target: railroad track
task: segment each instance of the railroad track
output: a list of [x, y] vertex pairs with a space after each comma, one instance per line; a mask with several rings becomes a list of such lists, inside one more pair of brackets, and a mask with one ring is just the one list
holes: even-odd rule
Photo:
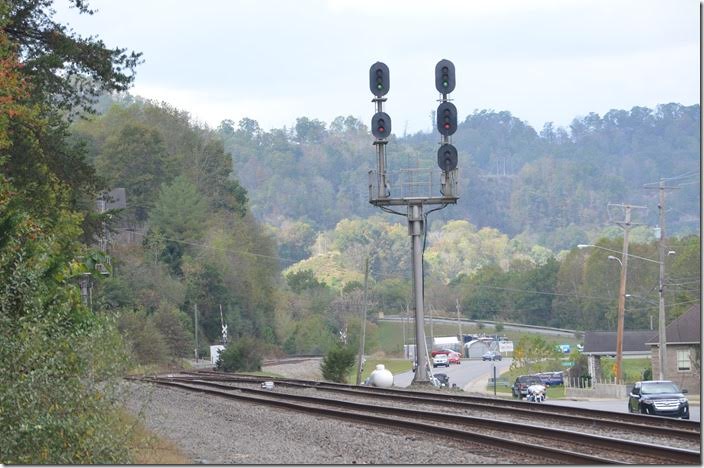
[[368, 396], [393, 401], [431, 405], [446, 410], [449, 402], [453, 411], [470, 413], [478, 410], [492, 412], [498, 416], [505, 414], [512, 419], [521, 418], [535, 423], [569, 425], [594, 432], [607, 430], [617, 430], [630, 434], [631, 438], [650, 437], [680, 440], [683, 444], [700, 446], [702, 428], [698, 422], [646, 415], [613, 412], [544, 404], [537, 404], [520, 401], [456, 394], [448, 392], [429, 392], [400, 389], [387, 389], [326, 382], [291, 379], [276, 379], [208, 371], [184, 372], [196, 378], [206, 378], [210, 380], [260, 384], [266, 380], [273, 381], [279, 386], [288, 386], [296, 388], [311, 388], [323, 392], [337, 392], [342, 394]]
[[[149, 382], [222, 397], [246, 400], [254, 403], [271, 405], [385, 427], [392, 427], [423, 432], [436, 437], [446, 437], [475, 446], [479, 444], [525, 457], [527, 455], [539, 463], [589, 464], [600, 463], [680, 464], [700, 464], [699, 450], [653, 445], [633, 441], [544, 427], [529, 426], [525, 424], [456, 414], [343, 400], [339, 398], [325, 398], [254, 388], [255, 379], [241, 378], [241, 382], [207, 380], [191, 375], [171, 375], [142, 379]], [[205, 379], [217, 377], [204, 375]]]

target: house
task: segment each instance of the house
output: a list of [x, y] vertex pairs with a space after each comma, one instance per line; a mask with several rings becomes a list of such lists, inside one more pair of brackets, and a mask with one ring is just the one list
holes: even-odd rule
[[[699, 394], [701, 390], [700, 364], [701, 360], [701, 315], [700, 304], [696, 304], [666, 327], [666, 361], [665, 378], [674, 382], [681, 388], [687, 389], [689, 393]], [[660, 372], [659, 351], [659, 334], [655, 333], [647, 343], [650, 348], [653, 374], [653, 378], [657, 378]]]
[[[610, 357], [616, 357], [617, 337], [617, 332], [613, 331], [593, 331], [584, 333], [584, 347], [582, 352], [588, 359], [588, 373], [592, 376], [597, 376], [601, 375], [601, 357], [605, 356]], [[645, 343], [652, 341], [653, 331], [647, 330], [632, 331], [628, 330], [624, 330], [623, 334], [622, 351], [622, 359], [635, 358], [651, 358], [651, 348]]]

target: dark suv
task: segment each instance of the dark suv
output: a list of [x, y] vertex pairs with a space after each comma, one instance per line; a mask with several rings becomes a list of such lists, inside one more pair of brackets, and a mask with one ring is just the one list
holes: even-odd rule
[[688, 392], [684, 390], [681, 391], [672, 381], [641, 381], [636, 382], [629, 396], [629, 401], [628, 406], [629, 412], [655, 415], [676, 417], [684, 419], [689, 419], [689, 406], [687, 398], [682, 394]]
[[538, 376], [534, 375], [523, 375], [517, 377], [513, 385], [512, 389], [512, 393], [513, 397], [518, 398], [522, 398], [526, 397], [528, 392], [527, 388], [532, 385], [544, 385], [542, 381]]

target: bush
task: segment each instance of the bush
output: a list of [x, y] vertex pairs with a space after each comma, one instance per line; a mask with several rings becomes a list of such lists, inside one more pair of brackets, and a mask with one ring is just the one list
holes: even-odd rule
[[176, 308], [162, 307], [151, 317], [155, 326], [163, 336], [169, 349], [171, 357], [188, 357], [193, 353], [194, 343], [194, 339], [191, 332], [187, 329], [188, 318], [185, 313]]
[[125, 340], [129, 345], [134, 358], [138, 364], [168, 364], [172, 359], [171, 352], [167, 341], [157, 328], [152, 318], [147, 315], [145, 311], [123, 311], [119, 317], [118, 327]]
[[643, 375], [642, 380], [652, 380], [652, 370], [651, 368], [647, 368], [643, 371]]
[[321, 364], [321, 370], [324, 379], [335, 382], [346, 383], [346, 378], [354, 365], [356, 353], [351, 347], [338, 346], [330, 350], [325, 356]]
[[261, 370], [262, 356], [262, 347], [254, 338], [245, 337], [236, 340], [228, 345], [220, 354], [216, 365], [219, 370], [230, 372], [236, 372], [241, 371], [248, 372]]

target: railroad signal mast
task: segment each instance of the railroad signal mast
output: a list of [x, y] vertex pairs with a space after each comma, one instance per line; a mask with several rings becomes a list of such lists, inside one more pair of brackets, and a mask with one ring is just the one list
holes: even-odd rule
[[[377, 171], [369, 171], [369, 202], [387, 212], [407, 217], [412, 250], [413, 293], [415, 306], [416, 368], [413, 383], [422, 384], [430, 383], [429, 371], [430, 367], [424, 327], [423, 244], [421, 237], [425, 234], [427, 216], [430, 212], [442, 209], [457, 202], [458, 154], [450, 139], [457, 129], [457, 109], [448, 99], [447, 95], [455, 89], [455, 68], [452, 62], [443, 59], [435, 66], [435, 85], [441, 97], [437, 113], [437, 127], [442, 137], [437, 155], [438, 166], [441, 170], [439, 190], [439, 194], [433, 193], [433, 170], [419, 169], [400, 170], [395, 181], [387, 172], [386, 163], [386, 147], [391, 131], [391, 117], [383, 111], [383, 105], [390, 88], [389, 69], [383, 62], [375, 62], [370, 69], [370, 90], [374, 96], [375, 112], [371, 122], [372, 133], [375, 138], [374, 145], [377, 151]], [[396, 206], [406, 206], [405, 213], [392, 209]], [[424, 207], [438, 205], [440, 206], [424, 212]], [[394, 181], [393, 188], [396, 196], [392, 196], [392, 185]]]

